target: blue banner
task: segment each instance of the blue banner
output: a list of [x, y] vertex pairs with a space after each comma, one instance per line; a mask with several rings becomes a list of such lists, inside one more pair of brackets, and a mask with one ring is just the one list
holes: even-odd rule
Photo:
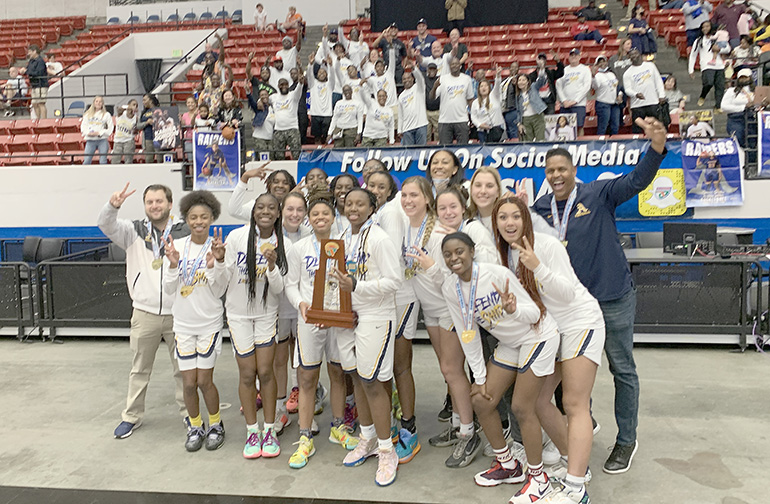
[[[513, 187], [515, 181], [527, 178], [532, 179], [534, 184], [533, 197], [542, 194], [547, 187], [544, 174], [545, 156], [548, 150], [555, 147], [564, 147], [569, 150], [576, 166], [578, 180], [588, 182], [601, 178], [614, 177], [631, 172], [649, 147], [649, 140], [619, 140], [615, 141], [577, 141], [564, 145], [541, 143], [478, 144], [449, 147], [459, 158], [465, 171], [465, 178], [470, 179], [476, 168], [485, 165], [497, 168], [503, 181], [504, 187]], [[342, 173], [351, 173], [359, 177], [366, 161], [375, 158], [383, 162], [399, 183], [411, 176], [424, 176], [430, 156], [439, 148], [435, 146], [412, 148], [399, 147], [376, 149], [319, 149], [301, 154], [298, 163], [298, 179], [302, 179], [312, 167], [320, 167], [330, 176]], [[660, 168], [681, 168], [681, 142], [667, 142], [668, 152]], [[618, 208], [617, 217], [634, 219], [643, 217], [638, 211], [638, 199], [636, 196]]]
[[681, 150], [682, 166], [684, 170], [687, 206], [692, 207], [741, 205], [743, 201], [742, 180], [742, 170], [740, 164], [738, 144], [733, 138], [710, 141], [683, 141]]
[[217, 131], [193, 131], [194, 190], [225, 191], [233, 191], [237, 185], [240, 174], [240, 132], [236, 130], [236, 137], [232, 140], [228, 140], [222, 137], [221, 132]]

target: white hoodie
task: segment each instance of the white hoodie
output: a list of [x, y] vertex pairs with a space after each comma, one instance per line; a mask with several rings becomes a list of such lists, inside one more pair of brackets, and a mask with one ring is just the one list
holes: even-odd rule
[[575, 66], [569, 65], [564, 68], [564, 76], [555, 81], [557, 96], [560, 102], [571, 101], [575, 101], [577, 106], [586, 107], [588, 94], [590, 93], [592, 81], [592, 75], [590, 69], [585, 65], [579, 64]]

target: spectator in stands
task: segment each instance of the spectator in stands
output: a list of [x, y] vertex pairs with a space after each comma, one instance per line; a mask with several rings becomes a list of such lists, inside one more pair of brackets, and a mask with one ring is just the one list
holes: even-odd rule
[[83, 163], [86, 166], [91, 164], [94, 153], [98, 151], [100, 154], [100, 164], [108, 164], [109, 142], [109, 138], [113, 130], [112, 115], [104, 108], [104, 99], [100, 96], [96, 96], [91, 105], [84, 114], [81, 123], [81, 132], [85, 141], [85, 155]]
[[444, 53], [444, 47], [439, 40], [433, 42], [431, 46], [431, 54], [428, 56], [424, 56], [420, 53], [415, 55], [417, 62], [423, 70], [427, 70], [428, 65], [432, 63], [436, 65], [438, 75], [449, 72], [448, 65], [449, 61], [452, 57], [452, 53]]
[[198, 106], [198, 113], [195, 119], [195, 129], [213, 130], [215, 123], [215, 118], [211, 116], [210, 111], [208, 106], [205, 103]]
[[[386, 66], [393, 67], [394, 76], [396, 84], [400, 86], [403, 73], [403, 61], [407, 55], [406, 47], [402, 41], [398, 38], [398, 29], [394, 22], [380, 34], [374, 41], [373, 46], [382, 50], [384, 62]], [[387, 90], [389, 102], [396, 103], [396, 90]], [[393, 54], [395, 61], [390, 60]]]
[[552, 49], [551, 54], [556, 63], [556, 68], [547, 68], [547, 57], [545, 53], [538, 54], [536, 61], [536, 69], [529, 74], [529, 78], [533, 83], [534, 88], [538, 91], [540, 97], [547, 107], [545, 113], [550, 114], [555, 114], [556, 92], [555, 82], [562, 77], [564, 73], [564, 65], [559, 58], [557, 53]]
[[621, 86], [623, 81], [623, 75], [626, 69], [632, 64], [628, 55], [632, 47], [632, 43], [630, 38], [626, 38], [622, 40], [617, 53], [609, 57], [609, 68], [616, 76]]
[[291, 78], [290, 70], [287, 70], [281, 57], [276, 55], [273, 59], [273, 66], [270, 70], [270, 79], [269, 83], [273, 88], [278, 89], [278, 85], [279, 81], [283, 79], [289, 82]]
[[47, 67], [45, 61], [40, 55], [40, 48], [34, 44], [29, 46], [27, 53], [29, 60], [26, 69], [20, 69], [20, 73], [25, 74], [29, 79], [31, 91], [31, 104], [36, 119], [47, 119], [46, 101], [49, 87]]
[[688, 0], [682, 7], [682, 11], [684, 15], [687, 40], [687, 48], [691, 47], [700, 34], [700, 27], [703, 22], [708, 20], [713, 8], [710, 2], [706, 0]]
[[379, 51], [376, 47], [370, 50], [368, 58], [362, 65], [361, 78], [367, 78], [376, 75], [375, 68], [377, 61], [380, 60]]
[[[760, 46], [764, 44], [770, 36], [770, 15], [767, 15], [761, 22], [758, 26], [751, 30], [750, 34], [754, 42]], [[698, 36], [699, 30], [695, 33], [696, 37]]]
[[752, 73], [751, 69], [745, 68], [738, 72], [736, 81], [732, 88], [726, 91], [722, 101], [722, 109], [727, 115], [727, 135], [734, 135], [740, 146], [746, 148], [746, 139], [747, 117], [748, 113], [752, 112], [754, 107], [754, 89]]
[[501, 141], [504, 133], [505, 122], [502, 114], [501, 95], [501, 78], [502, 68], [496, 65], [494, 88], [484, 77], [484, 73], [481, 74], [481, 81], [478, 85], [477, 98], [474, 98], [471, 104], [470, 113], [471, 121], [477, 130], [478, 140], [482, 143], [496, 143]]
[[437, 79], [429, 94], [431, 98], [440, 97], [439, 132], [439, 142], [442, 146], [452, 144], [454, 140], [459, 144], [467, 144], [469, 140], [468, 107], [471, 103], [473, 90], [470, 77], [461, 72], [461, 63], [457, 57], [453, 57], [450, 62], [450, 73], [442, 76]]
[[666, 98], [669, 105], [670, 114], [679, 114], [684, 110], [687, 100], [685, 95], [678, 89], [677, 80], [673, 74], [669, 74], [664, 81], [664, 86]]
[[[362, 79], [361, 83], [367, 86], [365, 93], [372, 97], [377, 96], [378, 91], [382, 90], [386, 91], [387, 105], [393, 109], [394, 124], [397, 123], [398, 104], [394, 65], [386, 65], [385, 61], [381, 59], [375, 65], [375, 76]], [[390, 60], [398, 59], [396, 55], [396, 50], [394, 46], [388, 51]], [[374, 103], [371, 99], [370, 102]]]
[[[153, 115], [156, 108], [160, 105], [158, 99], [152, 94], [148, 93], [143, 96], [143, 109], [136, 127], [139, 130], [143, 131], [143, 149], [145, 156], [145, 162], [149, 163], [154, 161], [159, 163], [161, 159], [159, 154], [155, 156], [154, 137], [153, 125], [154, 123]], [[208, 104], [206, 104], [206, 110], [208, 113]], [[198, 104], [202, 108], [203, 102]]]
[[460, 43], [461, 31], [456, 28], [449, 32], [449, 41], [444, 46], [444, 53], [448, 53], [460, 60], [462, 70], [464, 71], [466, 67], [466, 63], [469, 57], [469, 51], [467, 45], [461, 42]]
[[293, 44], [292, 38], [288, 36], [284, 36], [282, 40], [282, 49], [276, 52], [275, 57], [281, 59], [284, 68], [288, 70], [297, 66], [298, 59], [298, 55], [301, 50], [302, 44], [302, 37], [297, 37], [297, 43]]
[[582, 14], [585, 19], [589, 21], [598, 21], [605, 20], [609, 22], [609, 26], [612, 27], [611, 14], [607, 12], [600, 8], [596, 7], [595, 0], [589, 0], [587, 6], [582, 8], [575, 13], [578, 14]]
[[417, 24], [417, 35], [412, 40], [411, 47], [416, 54], [420, 54], [424, 57], [432, 56], [431, 55], [432, 44], [437, 41], [436, 37], [428, 33], [428, 28], [427, 21], [422, 17]]
[[734, 59], [733, 64], [734, 70], [737, 72], [744, 68], [749, 68], [753, 66], [757, 63], [760, 54], [759, 47], [752, 45], [750, 37], [747, 35], [741, 35], [739, 46], [733, 49], [730, 56]]
[[218, 74], [213, 74], [206, 82], [198, 100], [199, 104], [205, 103], [208, 107], [212, 115], [217, 115], [221, 102], [222, 95], [225, 89], [229, 88], [228, 83], [222, 83]]
[[629, 55], [632, 65], [624, 74], [624, 93], [629, 96], [632, 116], [632, 132], [638, 134], [644, 131], [636, 122], [636, 118], [656, 118], [658, 114], [658, 105], [665, 102], [665, 92], [662, 79], [656, 65], [650, 61], [644, 61], [641, 53], [637, 48], [633, 48]]
[[606, 56], [600, 55], [595, 59], [594, 74], [592, 82], [592, 87], [595, 93], [595, 108], [597, 119], [597, 135], [606, 135], [609, 126], [609, 134], [614, 135], [618, 134], [620, 125], [620, 120], [622, 113], [622, 109], [625, 103], [625, 95], [619, 88], [619, 81], [613, 72], [609, 71], [609, 64]]
[[343, 98], [335, 104], [330, 127], [334, 141], [334, 147], [353, 148], [361, 141], [361, 137], [363, 130], [364, 111], [362, 102], [353, 98], [353, 92], [351, 86], [346, 84], [342, 89]]
[[508, 139], [518, 139], [519, 135], [519, 130], [518, 125], [520, 121], [516, 95], [516, 78], [518, 74], [519, 66], [518, 62], [511, 62], [509, 70], [509, 76], [501, 83], [502, 109], [506, 127], [506, 134]]
[[478, 96], [478, 88], [481, 82], [486, 79], [486, 71], [482, 69], [479, 69], [474, 72], [472, 70], [472, 65], [469, 65], [468, 69], [465, 73], [470, 76], [472, 76], [473, 94], [474, 101]]
[[745, 4], [736, 4], [734, 0], [726, 0], [714, 10], [711, 21], [714, 26], [724, 25], [729, 34], [729, 43], [732, 48], [737, 47], [740, 41], [740, 33], [738, 27], [740, 16], [750, 8]]
[[437, 70], [437, 65], [434, 63], [428, 63], [425, 78], [425, 93], [426, 113], [428, 121], [427, 136], [427, 141], [439, 141], [439, 136], [440, 97], [430, 97], [430, 91], [434, 86], [436, 82], [439, 78]]
[[345, 37], [343, 27], [344, 21], [341, 21], [339, 25], [339, 41], [345, 49], [349, 58], [359, 69], [363, 70], [363, 65], [369, 54], [369, 47], [367, 43], [360, 38], [360, 30], [357, 26], [350, 29], [350, 39]]
[[690, 77], [694, 79], [695, 63], [697, 58], [700, 66], [702, 85], [701, 93], [697, 103], [699, 107], [705, 103], [705, 99], [712, 88], [714, 89], [715, 99], [715, 108], [720, 110], [721, 102], [725, 88], [725, 62], [722, 55], [728, 52], [730, 48], [720, 48], [713, 38], [713, 26], [710, 21], [706, 21], [701, 24], [701, 33], [694, 43], [690, 53], [688, 70]]
[[276, 89], [270, 84], [271, 71], [269, 66], [265, 65], [260, 67], [260, 72], [258, 77], [252, 74], [252, 62], [256, 53], [252, 52], [249, 53], [245, 71], [247, 80], [250, 84], [252, 88], [252, 94], [258, 97], [260, 91], [263, 89], [267, 90], [269, 94], [275, 93]]
[[280, 23], [276, 19], [276, 26], [279, 31], [284, 32], [291, 30], [296, 30], [301, 33], [303, 30], [304, 24], [302, 16], [297, 12], [296, 6], [290, 6], [288, 9], [288, 13], [284, 22]]
[[629, 23], [627, 31], [628, 31], [632, 47], [637, 49], [644, 55], [654, 55], [657, 51], [657, 45], [654, 33], [648, 24], [645, 18], [644, 8], [638, 4], [635, 9], [634, 14]]
[[588, 95], [591, 89], [592, 77], [591, 71], [587, 66], [580, 63], [581, 56], [579, 49], [573, 48], [569, 54], [569, 64], [564, 70], [564, 76], [556, 81], [557, 98], [561, 103], [561, 108], [560, 113], [575, 113], [577, 117], [578, 135], [581, 136], [585, 133], [583, 129], [586, 113], [586, 107]]
[[300, 68], [296, 68], [290, 70], [291, 83], [290, 90], [292, 91], [297, 87], [301, 88], [300, 98], [297, 110], [299, 131], [300, 133], [300, 140], [303, 145], [308, 143], [307, 133], [309, 126], [309, 122], [307, 102], [307, 96], [308, 88], [306, 79], [300, 79]]
[[[137, 112], [138, 110], [138, 102], [132, 98], [127, 104], [122, 107], [123, 112], [116, 118], [112, 157], [112, 164], [119, 164], [125, 161], [126, 163], [131, 164], [134, 160], [136, 127], [138, 120]], [[194, 99], [188, 97], [188, 101], [195, 103]]]
[[[192, 66], [193, 70], [203, 70], [205, 66], [206, 58], [212, 59], [215, 61], [219, 60], [219, 53], [214, 50], [214, 46], [210, 43], [207, 42], [204, 47], [204, 52], [199, 55]], [[217, 33], [218, 40], [222, 40], [220, 39]]]
[[282, 78], [278, 83], [278, 93], [269, 96], [275, 115], [275, 127], [272, 146], [276, 160], [285, 160], [285, 151], [288, 145], [294, 160], [298, 159], [301, 148], [298, 115], [298, 109], [300, 100], [304, 94], [303, 86], [305, 79], [303, 75], [299, 74], [296, 86], [291, 91], [288, 79]]
[[317, 145], [326, 144], [328, 132], [332, 119], [334, 109], [332, 97], [334, 86], [334, 73], [328, 70], [329, 66], [322, 66], [314, 77], [314, 63], [315, 55], [311, 54], [309, 60], [308, 68], [306, 74], [308, 87], [310, 94], [311, 133]]
[[60, 76], [60, 74], [63, 70], [63, 66], [61, 62], [56, 61], [56, 54], [48, 54], [46, 66], [48, 75], [53, 77], [56, 76]]
[[[332, 96], [332, 107], [342, 98], [342, 88], [349, 79], [355, 79], [358, 75], [357, 71], [358, 67], [346, 56], [344, 46], [338, 42], [333, 46], [333, 54], [328, 58], [331, 63], [327, 70], [334, 75], [334, 90]], [[357, 92], [355, 98], [358, 99]]]
[[449, 34], [454, 28], [462, 32], [465, 22], [465, 10], [467, 7], [467, 0], [445, 0], [445, 8], [447, 11], [447, 18], [448, 24], [445, 31]]
[[225, 127], [228, 126], [241, 131], [243, 127], [243, 114], [241, 105], [239, 100], [237, 100], [232, 89], [228, 88], [222, 93], [222, 103], [218, 111], [216, 120], [217, 128], [221, 130]]
[[376, 100], [370, 97], [368, 93], [362, 93], [363, 103], [365, 107], [365, 122], [361, 147], [368, 148], [386, 147], [395, 143], [395, 117], [393, 112], [393, 108], [387, 105], [388, 99], [388, 94], [384, 89], [380, 89], [376, 94]]
[[690, 120], [690, 125], [687, 130], [686, 135], [687, 138], [709, 138], [715, 136], [715, 132], [712, 126], [707, 121], [701, 121], [697, 115], [693, 115]]
[[589, 40], [593, 40], [598, 44], [604, 44], [605, 42], [604, 38], [599, 31], [595, 28], [594, 24], [587, 21], [585, 16], [582, 12], [578, 12], [577, 17], [577, 24], [572, 25], [570, 28], [570, 33], [573, 37], [573, 39], [578, 41]]
[[28, 89], [26, 79], [20, 73], [20, 69], [16, 67], [9, 67], [9, 77], [2, 88], [2, 102], [0, 102], [0, 108], [6, 108], [5, 117], [16, 115], [12, 107], [21, 105], [20, 100], [26, 97]]
[[426, 92], [424, 78], [419, 68], [411, 67], [403, 74], [403, 81], [404, 89], [398, 98], [398, 131], [401, 136], [401, 142], [403, 146], [422, 145], [427, 144], [427, 135], [428, 121], [425, 96]]
[[183, 385], [175, 352], [175, 341], [171, 311], [174, 299], [163, 293], [161, 272], [162, 260], [164, 256], [164, 238], [179, 239], [191, 233], [184, 222], [175, 222], [170, 216], [172, 208], [172, 192], [168, 187], [161, 185], [149, 185], [144, 192], [142, 199], [147, 219], [131, 221], [118, 218], [118, 212], [125, 200], [135, 192], [127, 184], [123, 190], [114, 192], [99, 214], [97, 223], [100, 230], [115, 244], [126, 251], [126, 280], [133, 307], [130, 330], [130, 348], [133, 355], [129, 377], [126, 407], [121, 414], [122, 420], [114, 432], [115, 439], [127, 438], [141, 425], [145, 411], [145, 398], [155, 358], [160, 343], [163, 339], [168, 347], [175, 384], [176, 403], [182, 416], [186, 417], [186, 410], [183, 400]]
[[270, 102], [270, 94], [265, 88], [258, 91], [258, 100], [254, 100], [252, 92], [247, 97], [248, 102], [251, 109], [254, 113], [254, 117], [252, 121], [252, 137], [254, 138], [255, 152], [260, 153], [268, 153], [269, 159], [273, 159], [272, 148], [272, 143], [275, 124], [275, 116], [274, 111]]
[[255, 28], [258, 31], [263, 31], [263, 32], [267, 30], [267, 14], [264, 7], [261, 3], [257, 3], [254, 14]]
[[528, 75], [524, 74], [519, 74], [516, 78], [517, 108], [521, 112], [520, 117], [521, 118], [518, 126], [520, 135], [523, 141], [541, 141], [545, 140], [545, 121], [544, 117], [547, 106], [542, 99], [538, 90], [533, 84]]
[[186, 99], [187, 111], [180, 115], [180, 128], [181, 126], [184, 142], [184, 150], [188, 155], [192, 155], [192, 142], [193, 130], [195, 127], [195, 119], [198, 113], [198, 104], [196, 99], [191, 96]]
[[335, 74], [335, 84], [340, 84], [343, 88], [345, 85], [350, 86], [352, 94], [352, 99], [361, 102], [360, 93], [363, 88], [361, 84], [361, 79], [358, 74], [358, 68], [354, 65], [350, 65], [343, 71], [341, 68], [339, 59], [332, 59], [332, 68]]

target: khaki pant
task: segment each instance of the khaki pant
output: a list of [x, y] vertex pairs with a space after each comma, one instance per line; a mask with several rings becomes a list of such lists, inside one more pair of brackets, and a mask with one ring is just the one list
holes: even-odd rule
[[438, 130], [438, 121], [440, 112], [439, 110], [433, 111], [428, 110], [427, 113], [428, 122], [428, 126], [427, 141], [438, 141], [439, 137]]
[[388, 138], [379, 138], [375, 139], [363, 137], [361, 144], [361, 148], [371, 148], [388, 147]]
[[134, 308], [131, 320], [130, 345], [133, 354], [132, 365], [129, 377], [128, 392], [126, 404], [126, 408], [122, 413], [122, 421], [138, 424], [142, 421], [145, 410], [145, 398], [156, 354], [161, 340], [165, 340], [172, 363], [176, 383], [175, 390], [175, 398], [180, 413], [184, 418], [187, 414], [183, 398], [183, 387], [181, 374], [174, 354], [175, 350], [175, 340], [173, 330], [173, 319], [171, 315], [156, 315]]
[[342, 136], [334, 141], [334, 147], [347, 148], [352, 148], [356, 146], [357, 128], [350, 128], [342, 130]]
[[545, 141], [545, 127], [544, 114], [541, 113], [530, 116], [524, 116], [522, 119], [522, 123], [524, 127], [524, 134], [521, 136], [523, 141]]

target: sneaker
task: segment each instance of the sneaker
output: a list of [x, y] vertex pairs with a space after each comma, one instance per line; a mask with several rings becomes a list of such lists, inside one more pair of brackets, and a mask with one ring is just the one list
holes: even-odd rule
[[391, 396], [392, 408], [394, 417], [398, 420], [401, 420], [402, 416], [402, 409], [397, 389], [393, 387]]
[[138, 423], [133, 423], [125, 421], [122, 421], [117, 427], [114, 431], [114, 437], [117, 439], [124, 439], [128, 437], [132, 434], [134, 430], [138, 428], [140, 424]]
[[354, 449], [347, 453], [343, 461], [343, 465], [347, 467], [354, 467], [363, 464], [368, 458], [377, 454], [378, 452], [378, 441], [376, 437], [371, 438], [373, 439], [367, 439], [359, 438], [359, 441]]
[[481, 441], [477, 432], [472, 433], [474, 434], [464, 436], [458, 434], [458, 441], [455, 445], [453, 452], [445, 462], [445, 466], [452, 468], [460, 468], [469, 465], [473, 460], [481, 448]]
[[698, 107], [699, 106], [701, 106], [705, 103], [705, 99], [703, 98], [699, 98], [697, 102]]
[[399, 430], [396, 424], [394, 422], [391, 426], [391, 429], [390, 434], [391, 440], [394, 445], [398, 443], [399, 435]]
[[329, 441], [332, 443], [340, 445], [349, 450], [353, 450], [358, 443], [358, 438], [352, 436], [352, 430], [345, 424], [341, 424], [339, 427], [332, 426], [330, 430]]
[[302, 468], [306, 466], [309, 458], [315, 453], [313, 439], [305, 436], [301, 436], [299, 441], [293, 444], [299, 445], [295, 452], [291, 455], [289, 462], [289, 467], [297, 469]]
[[328, 390], [319, 382], [316, 390], [315, 397], [315, 406], [314, 415], [318, 415], [322, 413], [324, 409], [324, 402], [328, 394]]
[[192, 427], [191, 424], [189, 416], [185, 416], [183, 419], [183, 422], [185, 426], [186, 430], [188, 430]]
[[207, 450], [211, 451], [216, 450], [224, 444], [225, 440], [225, 431], [224, 426], [222, 421], [217, 423], [210, 426], [209, 427], [206, 433], [206, 437], [205, 446]]
[[261, 433], [258, 431], [253, 431], [248, 433], [247, 440], [243, 450], [243, 457], [247, 459], [254, 459], [259, 458], [262, 454], [262, 444]]
[[[510, 422], [508, 427], [503, 429], [504, 439], [505, 437], [506, 444], [510, 446], [513, 441]], [[487, 442], [484, 447], [483, 452], [483, 456], [494, 458], [495, 456], [494, 450], [489, 442]]]
[[550, 438], [545, 438], [548, 440], [543, 444], [542, 457], [542, 461], [544, 465], [553, 465], [558, 463], [561, 459], [561, 454], [558, 449], [555, 445]]
[[286, 404], [287, 411], [292, 414], [298, 412], [298, 406], [299, 392], [298, 387], [293, 387], [288, 397]]
[[405, 464], [412, 460], [417, 453], [421, 450], [421, 446], [418, 440], [418, 433], [413, 434], [406, 429], [402, 428], [399, 432], [399, 437], [398, 441], [395, 445], [395, 448], [398, 458], [400, 464]]
[[448, 393], [445, 399], [444, 405], [442, 409], [438, 414], [438, 420], [441, 422], [446, 422], [450, 421], [452, 416], [453, 410], [451, 397]]
[[291, 424], [291, 419], [288, 415], [288, 411], [277, 411], [276, 418], [274, 430], [275, 435], [280, 436], [283, 432], [286, 427]]
[[187, 434], [187, 438], [185, 443], [185, 447], [188, 452], [194, 452], [200, 450], [204, 443], [206, 437], [206, 433], [202, 425], [199, 427], [192, 427], [188, 430]]
[[359, 424], [358, 417], [357, 408], [355, 404], [351, 406], [346, 403], [345, 410], [343, 420], [345, 425], [349, 428], [351, 432], [355, 431]]
[[590, 499], [584, 485], [581, 490], [572, 490], [566, 487], [558, 491], [553, 492], [543, 500], [543, 504], [590, 504]]
[[443, 432], [429, 439], [429, 445], [437, 447], [445, 447], [453, 445], [457, 443], [458, 439], [459, 427], [454, 427], [450, 424]]
[[378, 468], [375, 477], [375, 483], [379, 486], [387, 486], [391, 484], [395, 481], [399, 463], [399, 459], [395, 450], [391, 448], [388, 450], [378, 450]]
[[262, 441], [262, 458], [273, 458], [279, 456], [281, 451], [279, 442], [275, 434], [273, 429], [267, 429], [264, 434]]
[[553, 491], [553, 488], [547, 475], [544, 474], [546, 481], [543, 483], [536, 480], [530, 475], [527, 476], [527, 480], [524, 486], [509, 500], [509, 504], [531, 504], [539, 500], [543, 499]]
[[477, 473], [474, 477], [476, 484], [480, 486], [487, 487], [496, 486], [502, 484], [515, 484], [523, 482], [526, 478], [524, 475], [521, 463], [517, 460], [514, 469], [507, 469], [496, 459], [488, 470]]
[[591, 416], [592, 421], [593, 431], [593, 435], [596, 436], [601, 429], [601, 425], [592, 417]]
[[[562, 457], [559, 462], [556, 464], [548, 466], [544, 466], [546, 474], [553, 480], [561, 482], [566, 479], [568, 468], [567, 463]], [[586, 484], [590, 482], [592, 478], [592, 473], [588, 467], [585, 474], [585, 482]]]
[[312, 432], [313, 436], [318, 436], [316, 435], [320, 434], [320, 428], [314, 418], [311, 424], [311, 434]]
[[626, 472], [630, 467], [634, 456], [638, 448], [638, 441], [636, 441], [631, 445], [623, 445], [615, 444], [610, 455], [606, 461], [603, 467], [604, 472], [611, 474], [618, 474]]

